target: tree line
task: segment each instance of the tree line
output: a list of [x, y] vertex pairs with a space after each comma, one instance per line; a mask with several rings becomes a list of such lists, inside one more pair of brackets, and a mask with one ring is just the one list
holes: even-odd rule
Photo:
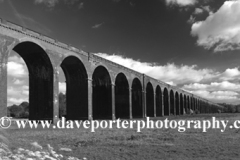
[[223, 110], [224, 113], [240, 113], [240, 104], [236, 105], [224, 103], [220, 103], [218, 104], [224, 107]]
[[[29, 116], [29, 103], [27, 102], [22, 102], [22, 103], [18, 105], [14, 104], [10, 106], [7, 107], [7, 116], [17, 118], [28, 118]], [[66, 114], [66, 95], [62, 93], [59, 93], [59, 113], [60, 117], [65, 116]]]

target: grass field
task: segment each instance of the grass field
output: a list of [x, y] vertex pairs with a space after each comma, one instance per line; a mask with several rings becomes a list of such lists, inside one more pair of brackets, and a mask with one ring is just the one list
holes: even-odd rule
[[[236, 129], [231, 129], [227, 128], [222, 134], [219, 129], [208, 129], [206, 133], [204, 133], [199, 129], [188, 129], [184, 132], [180, 133], [175, 129], [144, 129], [138, 134], [135, 129], [97, 129], [96, 132], [92, 133], [88, 130], [83, 128], [77, 129], [18, 129], [14, 128], [6, 130], [6, 135], [10, 142], [10, 148], [13, 150], [20, 147], [27, 149], [31, 149], [30, 143], [37, 142], [44, 147], [48, 144], [54, 147], [56, 152], [68, 156], [68, 155], [81, 158], [85, 157], [89, 160], [97, 159], [98, 160], [106, 160], [135, 159], [139, 160], [144, 159], [144, 160], [175, 159], [189, 160], [196, 159], [202, 160], [219, 159], [240, 159], [240, 132]], [[199, 115], [175, 117], [168, 117], [170, 119], [200, 120], [209, 119], [213, 116], [222, 120], [229, 120], [231, 124], [235, 120], [240, 120], [240, 114], [216, 114], [214, 115]], [[58, 151], [60, 147], [72, 148], [71, 152]], [[158, 119], [164, 120], [166, 117], [162, 117]]]

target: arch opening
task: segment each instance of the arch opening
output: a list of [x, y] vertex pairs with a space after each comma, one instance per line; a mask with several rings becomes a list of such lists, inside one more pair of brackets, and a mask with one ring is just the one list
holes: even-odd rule
[[135, 78], [132, 83], [132, 114], [133, 118], [142, 118], [143, 116], [142, 98], [142, 86], [140, 80], [137, 78]]
[[192, 98], [192, 104], [193, 112], [195, 112], [195, 98]]
[[172, 89], [170, 92], [170, 115], [175, 115], [175, 111], [174, 98], [174, 93]]
[[168, 92], [167, 88], [164, 88], [164, 115], [167, 116], [169, 115], [169, 101]]
[[193, 112], [194, 108], [194, 105], [193, 107], [194, 102], [193, 101], [193, 97], [190, 97], [190, 108]]
[[147, 116], [150, 117], [154, 117], [154, 92], [152, 84], [149, 82], [147, 83], [146, 92], [146, 98]]
[[162, 94], [160, 86], [157, 86], [156, 91], [156, 115], [157, 117], [162, 116]]
[[175, 94], [175, 105], [176, 111], [176, 115], [180, 115], [180, 109], [179, 106], [180, 108], [179, 103], [179, 95], [177, 91]]
[[77, 120], [84, 119], [88, 119], [88, 78], [86, 70], [83, 64], [78, 58], [73, 56], [69, 56], [62, 61], [61, 66], [62, 69], [66, 78], [66, 115], [66, 119]]
[[126, 77], [123, 73], [119, 73], [116, 78], [115, 83], [115, 108], [116, 106], [115, 112], [116, 118], [129, 118], [130, 116], [129, 111], [130, 113], [129, 106], [129, 86], [128, 81]]
[[102, 66], [99, 66], [94, 70], [93, 75], [92, 82], [93, 92], [92, 103], [93, 109], [92, 111], [93, 115], [93, 119], [112, 119], [112, 98], [111, 79], [109, 73], [106, 68]]
[[203, 113], [202, 103], [202, 99], [201, 101], [200, 99], [199, 106], [200, 113]]
[[196, 99], [196, 108], [198, 115], [200, 112], [199, 103], [199, 99]]
[[184, 96], [184, 114], [188, 113], [187, 112], [187, 99], [185, 94]]
[[42, 48], [38, 45], [32, 42], [23, 42], [18, 44], [13, 48], [13, 52], [14, 51], [20, 55], [25, 62], [27, 66], [29, 74], [29, 114], [28, 118], [31, 120], [52, 120], [53, 118], [53, 68], [50, 59], [44, 49]]
[[180, 115], [183, 115], [184, 110], [183, 112], [184, 109], [183, 96], [181, 92], [180, 97]]

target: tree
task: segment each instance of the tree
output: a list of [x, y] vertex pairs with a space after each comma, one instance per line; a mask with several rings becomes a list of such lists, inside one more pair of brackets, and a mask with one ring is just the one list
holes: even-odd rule
[[28, 118], [29, 116], [29, 103], [27, 102], [22, 102], [19, 106], [23, 108], [24, 112], [21, 113], [19, 118]]
[[[27, 102], [23, 102], [19, 105], [15, 105], [15, 104], [11, 106], [8, 107], [8, 116], [18, 118], [28, 118], [29, 116], [29, 103]], [[59, 93], [59, 115], [60, 117], [65, 116], [66, 116], [66, 95], [62, 93]]]
[[223, 112], [226, 113], [233, 113], [237, 112], [237, 107], [235, 105], [223, 103], [219, 105], [225, 106], [224, 107]]
[[16, 104], [13, 105], [9, 107], [10, 115], [12, 117], [14, 117], [19, 118], [20, 116], [24, 111], [23, 107], [22, 106], [14, 105]]

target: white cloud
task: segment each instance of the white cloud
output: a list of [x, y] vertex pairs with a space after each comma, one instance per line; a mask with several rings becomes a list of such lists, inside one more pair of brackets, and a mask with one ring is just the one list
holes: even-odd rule
[[234, 1], [225, 1], [224, 3], [217, 12], [210, 14], [205, 21], [201, 21], [195, 22], [192, 26], [191, 34], [198, 37], [197, 43], [199, 46], [203, 46], [205, 49], [209, 49], [213, 48], [214, 52], [240, 49], [240, 18], [239, 20], [240, 14], [240, 0], [236, 0]]
[[17, 90], [17, 88], [12, 87], [8, 87], [7, 91], [7, 95], [10, 96], [19, 96], [20, 92], [21, 91]]
[[195, 8], [195, 11], [192, 13], [196, 15], [203, 13], [204, 10], [200, 8]]
[[177, 86], [174, 82], [170, 81], [172, 82], [165, 82], [168, 84], [172, 86]]
[[11, 52], [11, 54], [12, 56], [8, 58], [8, 62], [7, 66], [8, 76], [7, 90], [8, 102], [7, 100], [8, 106], [15, 104], [17, 104], [17, 105], [23, 102], [24, 101], [28, 101], [29, 96], [28, 95], [28, 89], [29, 91], [28, 82], [28, 70], [26, 65], [23, 59], [15, 52]]
[[64, 0], [64, 3], [69, 5], [73, 5], [79, 1], [80, 0]]
[[182, 7], [185, 6], [189, 6], [193, 5], [197, 3], [197, 0], [166, 0], [166, 4], [169, 5], [177, 5]]
[[212, 82], [209, 84], [196, 83], [185, 85], [184, 85], [182, 89], [186, 90], [192, 93], [200, 96], [206, 99], [219, 103], [224, 103], [239, 104], [240, 102], [239, 93], [240, 87], [240, 83], [236, 82], [237, 83], [233, 83], [228, 81], [224, 81], [220, 82]]
[[194, 83], [192, 84], [184, 85], [183, 88], [187, 90], [197, 90], [214, 91], [220, 91], [218, 90], [227, 91], [239, 91], [240, 89], [240, 84], [238, 83], [233, 83], [226, 81], [222, 81], [224, 82], [212, 82], [209, 84]]
[[10, 61], [9, 63], [8, 61], [7, 67], [8, 75], [16, 77], [22, 77], [27, 76], [27, 69], [25, 65], [18, 63]]
[[7, 92], [8, 100], [8, 106], [15, 104], [17, 104], [18, 105], [24, 101], [28, 101], [29, 97], [28, 94], [29, 96], [28, 86], [17, 87], [13, 86], [8, 86]]
[[78, 5], [78, 9], [83, 9], [84, 7], [84, 3], [82, 2]]
[[25, 81], [23, 80], [15, 79], [13, 83], [15, 85], [21, 85], [25, 83]]
[[[25, 64], [24, 60], [20, 57], [15, 55], [13, 56], [12, 56], [8, 58], [8, 62], [14, 62], [22, 64]], [[15, 52], [14, 54], [16, 54]]]
[[21, 89], [25, 90], [29, 90], [29, 86], [25, 85], [21, 87], [23, 88]]
[[235, 68], [229, 69], [229, 68], [224, 71], [219, 77], [219, 79], [224, 80], [239, 80], [240, 78], [240, 72], [236, 66]]
[[91, 27], [94, 29], [100, 28], [104, 23], [105, 22], [99, 24], [95, 24], [94, 26]]
[[213, 13], [210, 7], [211, 6], [202, 6], [202, 8], [203, 10], [209, 12], [207, 13], [212, 14]]
[[192, 84], [184, 85], [183, 88], [184, 89], [189, 91], [194, 90], [200, 90], [204, 89], [204, 90], [208, 88], [210, 86], [206, 84], [194, 83]]
[[25, 85], [23, 86], [22, 86], [21, 90], [21, 94], [25, 96], [28, 96], [29, 94], [29, 86]]
[[17, 54], [15, 53], [14, 53], [13, 52], [14, 56], [9, 57], [7, 67], [8, 75], [13, 77], [17, 77], [19, 78], [27, 76], [28, 70], [24, 61], [22, 58], [14, 54]]
[[[54, 7], [60, 2], [62, 1], [60, 0], [35, 0], [35, 2], [34, 0], [35, 4], [44, 4], [48, 7], [50, 8]], [[62, 0], [63, 3], [69, 5], [73, 5], [79, 1], [80, 0]]]
[[191, 24], [193, 24], [195, 21], [195, 16], [194, 18], [192, 14], [187, 22]]
[[13, 97], [11, 96], [17, 97], [21, 97], [21, 94], [28, 95], [29, 90], [29, 86], [24, 86], [26, 85], [19, 87], [13, 86], [9, 86], [7, 90], [8, 96]]
[[49, 7], [53, 7], [60, 1], [58, 0], [35, 0], [36, 5], [37, 4], [41, 4], [42, 3]]
[[65, 94], [66, 90], [66, 83], [64, 82], [59, 82], [59, 94], [61, 92]]
[[21, 93], [24, 95], [28, 96], [29, 95], [29, 91], [27, 90], [23, 90]]
[[231, 103], [239, 101], [238, 95], [240, 95], [236, 92], [230, 91], [213, 91], [213, 92], [202, 90], [199, 90], [195, 91], [191, 91], [191, 93], [198, 95], [201, 97], [217, 102], [226, 102]]
[[209, 79], [216, 76], [216, 73], [209, 69], [197, 69], [197, 66], [195, 65], [190, 66], [184, 65], [179, 66], [174, 64], [167, 64], [163, 66], [153, 64], [144, 62], [137, 61], [130, 58], [126, 58], [122, 56], [118, 55], [110, 55], [102, 53], [97, 53], [96, 55], [100, 56], [114, 62], [124, 66], [132, 69], [141, 73], [143, 73], [150, 76], [160, 80], [166, 82], [177, 85], [186, 83], [199, 82], [206, 79]]
[[28, 99], [19, 98], [15, 98], [11, 97], [12, 98], [8, 98], [8, 103], [7, 101], [8, 105], [9, 106], [14, 104], [18, 105], [25, 101], [29, 102], [28, 101]]

